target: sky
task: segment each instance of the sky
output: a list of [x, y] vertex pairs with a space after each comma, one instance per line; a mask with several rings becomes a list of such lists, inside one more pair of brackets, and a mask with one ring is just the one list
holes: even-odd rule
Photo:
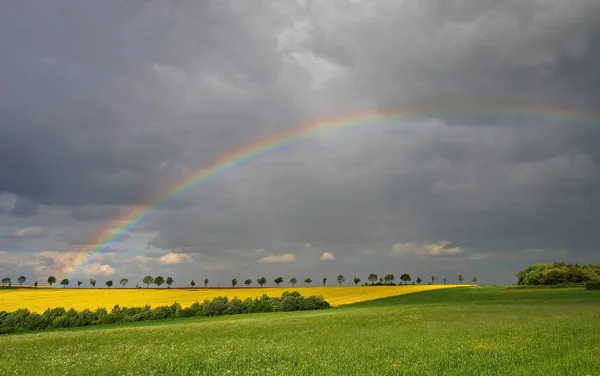
[[[600, 65], [600, 3], [596, 0], [442, 0], [315, 0], [86, 2], [57, 0], [49, 2], [7, 2], [0, 17], [0, 276], [44, 283], [49, 274], [83, 281], [128, 278], [132, 287], [146, 275], [172, 276], [180, 287], [208, 278], [211, 286], [261, 276], [335, 281], [337, 274], [365, 279], [371, 273], [419, 276], [428, 282], [431, 275], [454, 282], [460, 273], [469, 281], [475, 274], [481, 284], [511, 284], [519, 270], [533, 263], [559, 261], [588, 264], [600, 262]], [[390, 118], [330, 132], [316, 134], [212, 177], [153, 211], [144, 222], [106, 250], [94, 242], [99, 232], [122, 214], [226, 154], [271, 135], [328, 118], [343, 118], [353, 113], [404, 110], [416, 107], [432, 109], [418, 118]], [[565, 109], [583, 116], [555, 121], [547, 116], [516, 116], [506, 111], [462, 113], [449, 117], [434, 111], [443, 107], [479, 109], [521, 106], [537, 109], [541, 115]], [[104, 250], [80, 266], [76, 263], [78, 252], [95, 245]]]

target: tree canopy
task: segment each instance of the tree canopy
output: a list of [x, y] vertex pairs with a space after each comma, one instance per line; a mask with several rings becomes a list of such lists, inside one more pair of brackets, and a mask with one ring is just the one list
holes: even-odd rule
[[563, 262], [556, 262], [545, 264], [534, 264], [517, 273], [517, 285], [553, 285], [563, 283], [577, 283], [600, 282], [600, 264], [578, 265], [580, 264], [566, 264]]

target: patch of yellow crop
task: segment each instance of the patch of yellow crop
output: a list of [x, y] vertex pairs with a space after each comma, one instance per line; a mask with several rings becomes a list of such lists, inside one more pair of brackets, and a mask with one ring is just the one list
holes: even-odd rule
[[201, 302], [205, 299], [211, 299], [218, 296], [237, 297], [241, 299], [258, 297], [264, 294], [278, 298], [285, 291], [298, 291], [304, 296], [321, 295], [333, 306], [337, 306], [395, 296], [432, 290], [456, 287], [458, 285], [410, 285], [408, 286], [372, 286], [312, 287], [255, 288], [187, 289], [130, 289], [114, 288], [110, 289], [46, 288], [29, 288], [0, 290], [0, 311], [13, 311], [20, 308], [26, 308], [34, 312], [40, 313], [49, 308], [57, 307], [72, 308], [79, 310], [87, 308], [94, 309], [101, 307], [111, 308], [115, 305], [131, 307], [169, 305], [176, 301], [185, 307], [197, 301]]

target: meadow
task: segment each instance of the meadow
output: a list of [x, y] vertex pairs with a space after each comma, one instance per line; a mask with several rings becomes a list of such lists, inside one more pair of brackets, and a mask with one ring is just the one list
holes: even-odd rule
[[267, 313], [209, 318], [196, 318], [50, 331], [46, 332], [2, 336], [0, 351], [0, 375], [326, 375], [597, 375], [600, 367], [600, 292], [574, 288], [552, 289], [515, 289], [503, 287], [464, 287], [431, 291], [342, 306], [321, 311]]
[[265, 294], [271, 297], [279, 297], [284, 291], [298, 291], [304, 296], [323, 296], [331, 306], [336, 306], [435, 289], [452, 288], [456, 285], [407, 285], [405, 286], [357, 286], [305, 287], [257, 288], [197, 288], [193, 289], [167, 288], [144, 289], [100, 288], [81, 289], [75, 288], [36, 288], [10, 289], [0, 290], [0, 311], [12, 311], [22, 308], [26, 308], [33, 312], [41, 313], [48, 308], [61, 307], [68, 309], [73, 308], [77, 310], [103, 308], [109, 309], [116, 305], [131, 307], [170, 305], [177, 301], [183, 307], [187, 307], [194, 303], [220, 296], [235, 297], [242, 299], [259, 297]]

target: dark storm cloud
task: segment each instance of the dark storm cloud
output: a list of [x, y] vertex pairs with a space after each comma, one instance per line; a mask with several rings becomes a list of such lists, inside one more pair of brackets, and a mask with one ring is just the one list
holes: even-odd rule
[[[67, 245], [83, 245], [105, 221], [164, 188], [221, 154], [275, 132], [322, 117], [365, 108], [400, 109], [411, 106], [466, 105], [472, 107], [512, 103], [544, 109], [571, 108], [597, 114], [600, 103], [600, 3], [596, 1], [386, 1], [312, 1], [309, 7], [288, 2], [184, 2], [167, 5], [157, 2], [129, 2], [118, 7], [102, 1], [91, 4], [61, 2], [6, 5], [0, 15], [1, 74], [0, 79], [0, 190], [19, 195], [14, 205], [0, 206], [0, 215], [18, 228], [28, 227], [20, 222], [63, 210], [75, 223], [56, 231]], [[600, 124], [585, 124], [572, 119], [560, 123], [498, 113], [384, 122], [346, 131], [318, 134], [214, 177], [156, 212], [142, 230], [151, 232], [150, 251], [193, 254], [181, 272], [192, 275], [195, 264], [207, 273], [272, 273], [272, 267], [257, 261], [294, 253], [294, 261], [278, 265], [278, 272], [359, 273], [396, 268], [454, 274], [469, 265], [497, 281], [510, 282], [515, 270], [531, 262], [565, 258], [569, 261], [598, 261], [596, 228], [600, 206]], [[318, 260], [325, 251], [333, 253], [334, 261]], [[131, 265], [123, 264], [132, 273], [140, 272]]]

